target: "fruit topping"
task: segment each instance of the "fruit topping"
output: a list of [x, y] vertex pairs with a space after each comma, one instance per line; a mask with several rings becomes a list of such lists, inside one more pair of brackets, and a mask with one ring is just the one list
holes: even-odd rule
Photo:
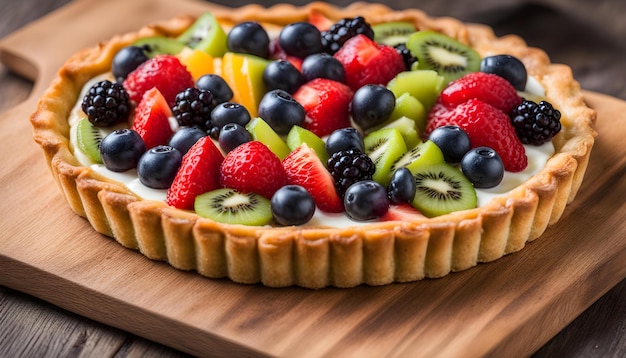
[[194, 203], [194, 209], [199, 216], [211, 219], [218, 222], [230, 224], [236, 224], [254, 226], [260, 226], [269, 224], [272, 220], [272, 216], [270, 200], [256, 193], [243, 193], [233, 189], [225, 188], [220, 188], [197, 196]]
[[365, 180], [372, 180], [376, 167], [374, 163], [370, 157], [361, 151], [354, 149], [349, 149], [333, 153], [328, 160], [327, 166], [334, 180], [336, 190], [340, 197], [344, 197], [344, 195], [349, 186], [357, 182]]
[[442, 151], [434, 142], [427, 140], [428, 141], [418, 143], [416, 146], [406, 152], [395, 161], [389, 169], [389, 173], [393, 173], [400, 168], [406, 167], [414, 174], [418, 168], [432, 164], [444, 163], [444, 159]]
[[[435, 70], [414, 70], [401, 72], [394, 77], [386, 86], [395, 94], [397, 98], [406, 93], [410, 94], [414, 98], [418, 100], [424, 107], [427, 112], [433, 106], [442, 90], [446, 85], [444, 77], [440, 76]], [[413, 119], [419, 120], [418, 117]]]
[[263, 118], [274, 130], [278, 134], [283, 135], [287, 134], [294, 125], [302, 125], [305, 117], [305, 111], [302, 105], [295, 100], [289, 93], [283, 90], [277, 89], [266, 93], [259, 104], [258, 113], [259, 117]]
[[392, 203], [389, 207], [389, 209], [386, 214], [381, 217], [381, 221], [399, 221], [408, 222], [422, 219], [427, 218], [410, 204], [394, 204]]
[[100, 154], [105, 167], [110, 170], [116, 172], [122, 172], [136, 168], [139, 160], [146, 150], [146, 146], [140, 135], [136, 131], [129, 129], [119, 129], [110, 133], [104, 138], [100, 144]]
[[285, 141], [291, 152], [300, 146], [305, 143], [312, 149], [313, 149], [318, 157], [322, 163], [326, 163], [328, 159], [328, 155], [325, 146], [325, 142], [319, 137], [312, 132], [299, 126], [296, 125], [291, 128], [285, 140]]
[[231, 101], [242, 104], [250, 112], [251, 116], [256, 116], [258, 105], [260, 101], [266, 92], [265, 86], [263, 82], [263, 73], [269, 61], [259, 57], [228, 52], [222, 57], [222, 75], [224, 79], [230, 87], [236, 89]]
[[504, 173], [504, 166], [502, 161], [498, 154], [493, 149], [486, 147], [479, 147], [468, 151], [461, 161], [461, 169], [464, 175], [471, 181], [475, 188], [491, 188], [497, 186], [502, 181]]
[[163, 36], [153, 36], [139, 39], [130, 45], [134, 46], [139, 47], [143, 49], [148, 58], [152, 58], [158, 55], [176, 55], [180, 53], [185, 47], [184, 43], [179, 42], [175, 39]]
[[444, 125], [433, 130], [429, 135], [428, 139], [434, 142], [441, 149], [445, 161], [450, 164], [458, 164], [466, 153], [471, 149], [471, 144], [470, 139], [466, 132], [458, 126], [452, 125]]
[[522, 99], [517, 93], [514, 87], [505, 79], [497, 75], [480, 72], [472, 72], [452, 82], [445, 88], [442, 91], [439, 98], [442, 103], [450, 107], [453, 107], [463, 103], [470, 99], [478, 99], [495, 107], [508, 114], [512, 110], [521, 103]]
[[292, 94], [305, 82], [303, 74], [289, 61], [283, 59], [279, 59], [271, 62], [267, 65], [263, 73], [263, 77], [262, 78], [267, 90], [280, 89]]
[[303, 58], [307, 57], [309, 55], [321, 52], [323, 48], [321, 34], [318, 28], [312, 24], [307, 22], [296, 22], [287, 25], [280, 31], [278, 39], [278, 44], [283, 51], [288, 55]]
[[560, 111], [554, 108], [549, 102], [543, 101], [536, 103], [525, 99], [521, 104], [514, 109], [511, 114], [512, 123], [522, 143], [526, 144], [541, 145], [549, 141], [560, 131], [561, 127], [560, 119], [561, 115]]
[[213, 14], [206, 12], [199, 17], [184, 33], [179, 36], [176, 40], [191, 48], [200, 50], [214, 57], [222, 57], [227, 50], [226, 43], [227, 35]]
[[345, 70], [342, 63], [334, 57], [326, 53], [316, 53], [308, 56], [302, 61], [301, 71], [304, 77], [305, 83], [316, 78], [324, 78], [334, 80], [340, 82], [345, 82]]
[[227, 49], [232, 52], [257, 56], [263, 58], [269, 58], [269, 48], [270, 40], [268, 34], [260, 23], [252, 21], [247, 21], [235, 25], [229, 32], [227, 36]]
[[157, 88], [152, 88], [145, 93], [142, 99], [137, 106], [135, 110], [135, 117], [132, 124], [131, 129], [135, 130], [141, 137], [145, 143], [147, 149], [163, 144], [167, 144], [173, 133], [168, 118], [172, 116], [172, 112], [165, 99]]
[[526, 83], [528, 78], [527, 71], [524, 64], [517, 58], [510, 55], [503, 54], [501, 55], [494, 55], [483, 58], [480, 64], [480, 72], [491, 73], [501, 76], [511, 83], [518, 91], [525, 91]]
[[350, 218], [359, 221], [364, 221], [377, 219], [383, 216], [388, 212], [390, 204], [385, 187], [373, 180], [363, 180], [352, 184], [346, 191], [344, 199], [344, 205], [346, 213]]
[[205, 124], [205, 128], [211, 128], [209, 134], [215, 139], [223, 127], [228, 124], [237, 124], [241, 126], [246, 126], [252, 119], [249, 113], [245, 107], [238, 103], [232, 102], [225, 102], [217, 105], [212, 111], [210, 117], [210, 123]]
[[213, 96], [211, 92], [206, 90], [200, 90], [194, 87], [191, 87], [184, 90], [177, 94], [175, 105], [173, 106], [172, 111], [179, 125], [184, 126], [191, 126], [193, 125], [200, 126], [204, 125], [206, 121], [210, 119], [212, 108], [213, 110]]
[[355, 36], [361, 34], [372, 40], [374, 39], [374, 32], [369, 24], [363, 17], [358, 16], [354, 18], [345, 18], [332, 25], [326, 31], [322, 31], [321, 41], [324, 48], [327, 53], [334, 54], [343, 46], [346, 41]]
[[279, 189], [271, 198], [271, 210], [274, 218], [278, 224], [286, 226], [293, 225], [301, 225], [306, 223], [311, 220], [315, 212], [315, 203], [312, 196], [304, 187], [297, 185], [286, 185]]
[[231, 151], [240, 145], [244, 143], [252, 141], [252, 137], [248, 131], [244, 127], [239, 124], [235, 123], [228, 123], [222, 127], [219, 133], [218, 142], [220, 147], [223, 151], [227, 153]]
[[395, 103], [396, 99], [394, 93], [384, 86], [372, 84], [361, 86], [354, 94], [351, 103], [351, 109], [352, 119], [361, 129], [366, 130], [382, 123], [387, 120], [395, 108]]
[[350, 127], [334, 130], [326, 140], [325, 146], [327, 154], [330, 156], [337, 152], [351, 149], [355, 149], [361, 152], [365, 152], [364, 139], [361, 133], [356, 128]]
[[200, 90], [205, 90], [211, 92], [213, 99], [214, 105], [216, 105], [227, 102], [232, 100], [234, 94], [232, 90], [228, 84], [221, 76], [214, 74], [207, 74], [198, 78], [196, 81], [195, 87]]
[[410, 204], [414, 199], [416, 191], [416, 184], [411, 171], [407, 168], [398, 168], [392, 175], [387, 188], [387, 192], [391, 203], [398, 204]]
[[406, 70], [413, 70], [415, 66], [416, 68], [417, 66], [418, 60], [406, 46], [406, 43], [401, 43], [394, 46], [397, 52], [401, 55], [403, 59], [405, 64]]
[[103, 80], [93, 85], [84, 96], [81, 104], [81, 108], [93, 125], [99, 127], [109, 127], [127, 120], [131, 109], [129, 101], [129, 96], [123, 86], [118, 83], [113, 83], [107, 80]]
[[408, 150], [403, 138], [399, 130], [395, 128], [385, 128], [370, 133], [364, 137], [365, 152], [372, 160], [376, 168], [372, 178], [386, 187], [391, 177], [390, 167]]
[[303, 85], [293, 94], [293, 98], [304, 107], [306, 115], [302, 126], [321, 137], [327, 136], [335, 130], [342, 128], [350, 127], [350, 113], [349, 109], [353, 94], [353, 92], [349, 87], [342, 83], [327, 79], [319, 78], [308, 82]]
[[401, 44], [405, 44], [409, 36], [418, 30], [413, 23], [404, 21], [392, 21], [383, 23], [372, 26], [372, 29], [374, 33], [374, 40], [378, 43], [394, 47]]
[[87, 156], [91, 162], [98, 163], [102, 163], [99, 146], [104, 136], [98, 127], [95, 127], [87, 118], [83, 118], [77, 123], [76, 130], [76, 137], [77, 145], [81, 152]]
[[255, 117], [245, 126], [251, 135], [253, 140], [262, 142], [264, 144], [275, 154], [282, 160], [288, 155], [291, 151], [287, 145], [279, 135], [260, 117]]
[[175, 148], [179, 150], [182, 155], [186, 154], [191, 147], [201, 138], [207, 135], [205, 131], [204, 131], [198, 127], [180, 127], [173, 135], [169, 140], [168, 145]]
[[150, 149], [141, 156], [137, 165], [137, 174], [141, 183], [148, 187], [158, 189], [168, 189], [173, 181], [182, 162], [182, 154], [178, 149], [168, 146], [160, 145]]
[[136, 46], [132, 45], [123, 48], [117, 52], [112, 61], [112, 73], [117, 82], [123, 82], [129, 73], [135, 70], [135, 69], [149, 58], [146, 52], [145, 46]]

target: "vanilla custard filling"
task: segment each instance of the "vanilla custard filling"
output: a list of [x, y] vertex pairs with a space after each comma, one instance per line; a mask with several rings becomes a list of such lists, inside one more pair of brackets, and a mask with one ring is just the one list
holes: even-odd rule
[[[120, 182], [135, 194], [145, 200], [165, 201], [167, 189], [152, 189], [142, 184], [138, 178], [136, 170], [129, 170], [125, 172], [116, 172], [109, 170], [102, 164], [93, 163], [77, 146], [76, 135], [76, 125], [85, 115], [81, 108], [82, 99], [89, 88], [96, 83], [105, 79], [113, 80], [110, 73], [95, 77], [85, 84], [77, 102], [71, 112], [68, 121], [70, 125], [70, 142], [74, 155], [81, 164], [90, 168], [95, 172], [107, 178]], [[502, 182], [497, 187], [486, 189], [476, 189], [478, 207], [483, 206], [496, 197], [506, 194], [540, 172], [544, 167], [548, 160], [556, 152], [551, 141], [540, 146], [524, 145], [528, 159], [528, 164], [524, 171], [514, 173], [505, 171]], [[313, 218], [305, 225], [324, 226], [342, 228], [370, 223], [354, 221], [342, 213], [336, 214], [316, 210]], [[545, 97], [545, 92], [541, 82], [529, 75], [525, 92], [519, 94], [523, 97]], [[172, 120], [172, 126], [177, 126], [176, 121]]]

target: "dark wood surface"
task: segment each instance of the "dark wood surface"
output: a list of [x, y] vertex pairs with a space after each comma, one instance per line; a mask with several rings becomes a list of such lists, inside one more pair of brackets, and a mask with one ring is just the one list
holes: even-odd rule
[[[125, 332], [82, 317], [20, 292], [4, 287], [0, 287], [0, 357], [29, 356], [157, 356], [168, 357], [185, 356], [185, 354]], [[529, 34], [525, 38], [538, 46], [545, 48], [556, 62], [564, 62], [570, 64], [584, 88], [626, 99], [626, 69], [622, 66], [625, 50], [607, 41], [600, 42], [589, 40], [589, 46], [570, 46], [566, 36], [584, 36], [593, 25], [567, 27], [566, 35], [554, 30], [571, 19], [553, 8], [549, 10], [536, 6], [515, 7], [507, 21], [485, 15], [485, 20], [504, 33], [513, 32]], [[573, 356], [603, 357], [610, 356], [626, 356], [626, 281], [622, 281], [590, 307], [536, 353], [536, 357]], [[61, 0], [38, 2], [34, 0], [23, 0], [19, 2], [4, 1], [0, 5], [0, 38], [68, 2]], [[26, 99], [32, 87], [31, 83], [11, 73], [0, 65], [0, 113], [13, 107]], [[592, 47], [595, 51], [583, 51]], [[468, 20], [480, 21], [479, 17]]]

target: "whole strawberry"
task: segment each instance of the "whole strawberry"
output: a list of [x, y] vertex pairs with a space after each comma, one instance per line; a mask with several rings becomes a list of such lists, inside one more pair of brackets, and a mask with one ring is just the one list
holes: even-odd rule
[[293, 98], [304, 107], [306, 115], [304, 122], [302, 126], [321, 137], [328, 135], [337, 129], [349, 127], [351, 125], [350, 118], [350, 104], [353, 96], [353, 92], [349, 87], [342, 83], [324, 78], [318, 78], [310, 81], [301, 86], [293, 95]]
[[194, 81], [192, 76], [186, 68], [175, 56], [169, 55], [158, 55], [141, 64], [138, 68], [130, 73], [124, 81], [123, 85], [132, 100], [139, 103], [144, 93], [154, 87], [158, 88], [165, 98], [170, 107], [173, 107], [175, 103], [175, 98], [178, 93], [186, 88], [194, 86]]
[[172, 116], [172, 112], [168, 104], [163, 96], [157, 88], [152, 88], [145, 93], [135, 109], [135, 116], [132, 124], [131, 129], [137, 131], [144, 141], [147, 149], [163, 144], [167, 144], [168, 140], [173, 134], [168, 118]]
[[280, 159], [264, 144], [258, 141], [251, 141], [240, 145], [228, 153], [221, 164], [220, 171], [220, 184], [225, 187], [237, 190], [241, 192], [253, 192], [261, 195], [267, 198], [271, 198], [276, 191], [287, 183], [287, 178]]
[[522, 102], [522, 98], [518, 95], [516, 90], [511, 83], [502, 77], [494, 74], [479, 72], [472, 72], [450, 83], [441, 93], [439, 99], [442, 103], [449, 107], [453, 107], [461, 104], [471, 99], [478, 99], [495, 107], [508, 114]]
[[224, 157], [220, 150], [216, 147], [210, 137], [206, 136], [199, 139], [189, 150], [184, 156], [180, 167], [166, 195], [166, 203], [177, 208], [191, 210], [193, 209], [196, 196], [219, 188], [219, 170]]

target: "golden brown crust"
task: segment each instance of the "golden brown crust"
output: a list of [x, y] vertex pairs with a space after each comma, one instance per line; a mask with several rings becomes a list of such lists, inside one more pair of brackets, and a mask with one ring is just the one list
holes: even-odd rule
[[138, 250], [148, 258], [167, 261], [175, 268], [194, 271], [211, 278], [227, 277], [239, 283], [260, 283], [273, 287], [296, 285], [311, 288], [331, 286], [350, 287], [362, 284], [377, 285], [418, 280], [427, 277], [439, 277], [475, 266], [478, 262], [491, 261], [523, 248], [527, 242], [535, 239], [560, 218], [566, 204], [572, 201], [582, 181], [594, 140], [595, 112], [585, 106], [580, 88], [568, 66], [552, 64], [542, 50], [527, 47], [524, 41], [516, 36], [496, 37], [491, 29], [482, 25], [464, 24], [452, 18], [430, 18], [417, 9], [395, 12], [383, 5], [359, 3], [340, 9], [324, 3], [312, 3], [303, 7], [281, 4], [267, 9], [253, 4], [234, 11], [217, 7], [214, 13], [224, 24], [232, 24], [245, 20], [256, 20], [279, 26], [296, 21], [304, 21], [314, 11], [332, 19], [361, 15], [374, 24], [394, 20], [412, 20], [419, 29], [434, 29], [475, 47], [483, 55], [507, 53], [517, 56], [524, 62], [530, 73], [544, 85], [547, 97], [563, 114], [563, 131], [553, 140], [557, 152], [542, 171], [523, 185], [480, 208], [412, 222], [385, 222], [344, 229], [318, 228], [262, 228], [220, 224], [185, 211], [174, 209], [161, 202], [142, 200], [121, 184], [99, 176], [89, 168], [81, 166], [70, 150], [68, 116], [84, 84], [91, 78], [109, 70], [113, 53], [138, 38], [155, 35], [175, 36], [188, 27], [195, 18], [187, 16], [148, 26], [135, 33], [118, 36], [96, 47], [79, 52], [70, 58], [39, 102], [31, 118], [35, 140], [42, 148], [51, 171], [72, 210], [88, 219], [95, 230], [116, 239], [123, 246]]

